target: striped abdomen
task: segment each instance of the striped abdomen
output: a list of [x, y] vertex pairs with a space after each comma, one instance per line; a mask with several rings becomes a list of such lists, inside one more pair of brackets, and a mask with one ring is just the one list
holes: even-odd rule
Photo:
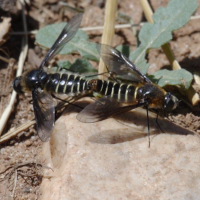
[[76, 74], [66, 73], [56, 73], [54, 74], [48, 74], [48, 80], [46, 84], [45, 85], [45, 90], [50, 92], [64, 94], [70, 94], [70, 93], [74, 95], [79, 94], [77, 93], [89, 92], [88, 82], [85, 78], [81, 76]]
[[134, 85], [133, 84], [119, 83], [106, 80], [92, 79], [94, 80], [89, 81], [88, 85], [90, 86], [93, 91], [98, 93], [102, 95], [109, 95], [116, 98], [117, 97], [119, 101], [125, 101], [123, 102], [134, 101], [136, 98], [136, 93], [137, 87]]

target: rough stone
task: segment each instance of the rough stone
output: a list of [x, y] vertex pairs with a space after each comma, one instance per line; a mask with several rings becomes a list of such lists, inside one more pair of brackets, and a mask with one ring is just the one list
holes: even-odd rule
[[167, 120], [159, 119], [159, 124], [166, 133], [160, 133], [155, 120], [155, 115], [151, 114], [150, 119], [151, 145], [149, 149], [148, 145], [146, 112], [144, 109], [140, 109], [118, 115], [114, 118], [110, 118], [100, 122], [88, 124], [80, 122], [76, 120], [76, 113], [68, 112], [57, 121], [51, 141], [44, 144], [44, 154], [50, 166], [55, 171], [47, 170], [44, 173], [52, 178], [44, 178], [41, 186], [42, 194], [41, 199], [58, 200], [64, 199], [67, 200], [78, 200], [80, 199], [89, 200], [93, 199], [98, 200], [109, 200], [132, 199], [137, 200], [146, 199], [150, 200], [173, 199], [198, 199], [200, 195], [200, 172], [199, 168], [200, 164], [200, 140], [198, 136], [187, 130], [177, 126]]

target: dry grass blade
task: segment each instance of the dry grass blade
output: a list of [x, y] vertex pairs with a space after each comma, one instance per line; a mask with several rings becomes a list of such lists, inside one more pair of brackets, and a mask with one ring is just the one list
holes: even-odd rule
[[15, 172], [14, 184], [13, 191], [11, 197], [15, 198], [13, 197], [15, 197], [15, 191], [17, 184], [17, 176], [18, 174], [16, 170]]
[[[49, 169], [53, 171], [53, 169], [47, 166], [40, 163], [32, 162], [26, 162], [24, 163], [12, 164], [4, 170], [5, 171], [0, 172], [0, 175], [5, 174], [8, 170], [12, 169], [11, 171], [6, 174], [4, 178], [9, 175], [9, 176], [14, 173], [17, 169], [24, 167], [34, 167], [36, 170], [38, 166], [39, 167]], [[30, 176], [30, 175], [31, 174], [27, 175]]]
[[200, 85], [200, 74], [198, 72], [194, 72], [194, 79], [197, 84]]
[[[5, 109], [0, 120], [0, 136], [6, 124], [11, 112], [12, 112], [17, 93], [14, 91], [13, 90], [10, 101], [8, 105]], [[21, 75], [25, 59], [27, 54], [28, 49], [27, 38], [27, 34], [22, 40], [22, 50], [20, 54], [18, 66], [17, 72], [17, 76]], [[20, 1], [22, 2], [22, 13], [23, 19], [24, 31], [26, 32], [27, 30], [25, 14], [24, 5], [24, 1]]]
[[[115, 23], [117, 7], [117, 0], [107, 0], [106, 3], [105, 20], [104, 25], [104, 29], [101, 42], [102, 44], [106, 44], [111, 45], [113, 38], [113, 37], [115, 30]], [[107, 71], [104, 64], [102, 60], [100, 60], [99, 66], [98, 70], [99, 74], [103, 73]], [[101, 79], [106, 78], [101, 76], [100, 76]]]
[[[144, 23], [140, 23], [138, 24], [119, 24], [115, 25], [115, 29], [119, 29], [128, 28], [134, 27], [143, 26]], [[31, 30], [33, 31], [21, 32], [10, 32], [9, 35], [33, 35], [37, 34], [38, 30]], [[89, 27], [85, 27], [79, 29], [81, 30], [86, 31], [103, 30], [104, 28], [104, 26], [93, 26]], [[200, 19], [200, 15], [196, 16], [193, 16], [189, 19], [191, 20], [195, 20]]]
[[0, 45], [1, 45], [6, 42], [6, 37], [10, 29], [11, 25], [11, 18], [9, 17], [4, 17], [3, 16], [2, 21], [0, 24], [0, 31], [1, 29], [0, 34]]
[[[32, 162], [24, 162], [26, 163], [12, 164], [4, 170], [5, 171], [0, 172], [0, 175], [2, 175], [2, 177], [0, 180], [0, 182], [6, 180], [7, 180], [7, 184], [12, 182], [13, 186], [11, 197], [14, 198], [15, 198], [15, 190], [17, 186], [18, 177], [19, 175], [26, 178], [26, 179], [29, 178], [35, 177], [36, 178], [41, 182], [43, 175], [43, 173], [41, 173], [41, 168], [44, 168], [49, 169], [53, 171], [53, 169], [47, 166], [40, 163]], [[12, 175], [14, 175], [14, 179], [11, 179]], [[4, 174], [4, 178], [3, 176]]]
[[29, 121], [23, 124], [17, 128], [8, 132], [2, 136], [1, 136], [0, 140], [0, 144], [14, 137], [19, 133], [22, 131], [26, 130], [26, 129], [35, 124], [35, 120], [31, 121]]
[[9, 59], [5, 58], [2, 56], [0, 56], [0, 60], [5, 61], [3, 62], [9, 63]]
[[[16, 128], [15, 129], [8, 132], [2, 136], [0, 138], [0, 144], [1, 144], [10, 139], [14, 137], [20, 133], [20, 132], [24, 131], [30, 127], [31, 126], [36, 124], [35, 120], [30, 120], [32, 121], [28, 121], [25, 123]], [[56, 107], [56, 111], [60, 111], [65, 108], [67, 107], [65, 106], [72, 105], [70, 104], [74, 105], [73, 102], [77, 100], [83, 96], [79, 96], [81, 97], [69, 97], [60, 102]]]

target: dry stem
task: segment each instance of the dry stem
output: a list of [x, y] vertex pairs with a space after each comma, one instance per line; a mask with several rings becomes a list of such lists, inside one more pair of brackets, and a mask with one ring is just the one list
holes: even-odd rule
[[[5, 109], [0, 120], [0, 136], [6, 124], [11, 112], [12, 112], [17, 93], [14, 91], [13, 90], [10, 101], [8, 105]], [[27, 54], [28, 48], [27, 40], [27, 35], [24, 36], [26, 37], [22, 39], [22, 48], [19, 59], [18, 67], [17, 72], [17, 76], [21, 75], [25, 59]], [[22, 8], [22, 14], [24, 29], [25, 32], [27, 32], [26, 20], [24, 6], [24, 2], [25, 1], [21, 0]]]
[[[106, 44], [111, 45], [112, 43], [113, 38], [115, 29], [115, 23], [117, 7], [117, 0], [107, 0], [106, 4], [105, 19], [104, 25], [104, 29], [101, 42], [102, 44]], [[105, 72], [107, 71], [104, 64], [102, 60], [100, 60], [99, 67], [99, 71], [98, 71], [100, 74]], [[100, 78], [104, 78], [102, 75]]]

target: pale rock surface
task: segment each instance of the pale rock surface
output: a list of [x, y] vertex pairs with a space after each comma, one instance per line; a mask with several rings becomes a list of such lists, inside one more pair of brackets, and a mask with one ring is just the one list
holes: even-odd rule
[[155, 134], [160, 132], [155, 122], [155, 116], [151, 117], [150, 121], [151, 135], [151, 148], [148, 147], [146, 111], [140, 108], [139, 111], [134, 110], [100, 122], [90, 124], [82, 123], [76, 120], [77, 113], [70, 112], [69, 109], [56, 123], [55, 129], [50, 143], [44, 143], [44, 156], [49, 164], [49, 166], [53, 168], [54, 172], [50, 170], [45, 171], [46, 178], [44, 178], [41, 187], [42, 195], [41, 200], [144, 200], [169, 200], [174, 199], [189, 200], [200, 199], [200, 140], [198, 136], [187, 130], [180, 128], [168, 121], [159, 119], [159, 125], [168, 133]]

